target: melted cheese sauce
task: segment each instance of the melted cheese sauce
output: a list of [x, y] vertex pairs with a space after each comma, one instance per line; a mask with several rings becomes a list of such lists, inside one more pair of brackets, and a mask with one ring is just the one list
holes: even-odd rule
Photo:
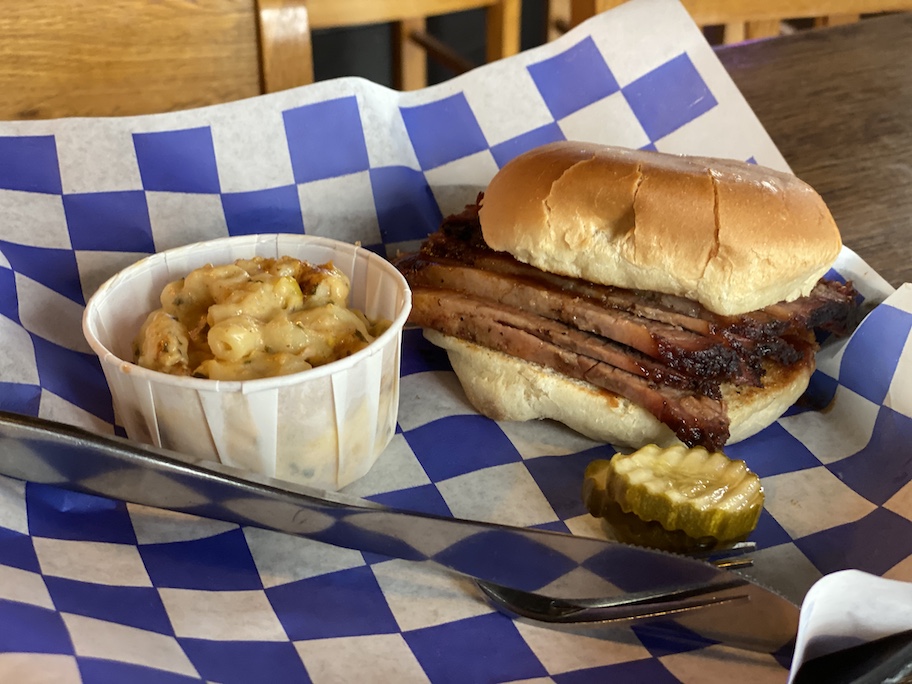
[[133, 343], [134, 360], [139, 366], [166, 373], [222, 380], [244, 380], [294, 373], [346, 357], [365, 347], [390, 326], [388, 320], [370, 321], [362, 312], [347, 307], [350, 285], [349, 278], [330, 263], [315, 265], [291, 257], [269, 258], [256, 257], [221, 266], [206, 265], [167, 285], [160, 296], [161, 308], [149, 314]]

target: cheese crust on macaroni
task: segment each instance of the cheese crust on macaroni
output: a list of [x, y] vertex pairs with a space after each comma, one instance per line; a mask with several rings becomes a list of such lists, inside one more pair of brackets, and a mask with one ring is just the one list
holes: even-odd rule
[[165, 373], [222, 380], [246, 380], [294, 373], [346, 357], [365, 347], [390, 326], [387, 320], [370, 321], [361, 311], [347, 308], [350, 280], [330, 262], [318, 266], [292, 257], [283, 256], [275, 259], [260, 257], [238, 260], [228, 265], [206, 265], [167, 285], [160, 296], [161, 308], [149, 314], [133, 343], [134, 361], [140, 366]]

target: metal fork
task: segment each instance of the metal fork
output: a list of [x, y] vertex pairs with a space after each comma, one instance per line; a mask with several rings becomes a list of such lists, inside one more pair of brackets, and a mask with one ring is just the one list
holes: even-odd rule
[[[649, 622], [650, 628], [659, 630], [669, 638], [690, 641], [695, 633], [701, 638], [755, 651], [785, 655], [793, 649], [797, 628], [798, 610], [795, 605], [734, 572], [730, 580], [709, 585], [693, 584], [660, 591], [643, 592], [602, 599], [563, 599], [550, 597], [543, 594], [521, 591], [482, 580], [475, 582], [487, 600], [498, 610], [514, 618], [522, 618], [559, 626], [595, 626]], [[756, 545], [749, 543], [729, 550], [724, 556], [701, 554], [719, 567], [731, 570], [752, 565], [751, 561], [737, 555], [752, 551]]]
[[742, 578], [734, 576], [730, 581], [709, 586], [698, 585], [676, 588], [670, 591], [644, 592], [603, 599], [558, 599], [535, 593], [518, 590], [482, 580], [474, 580], [488, 600], [502, 612], [513, 617], [522, 617], [538, 621], [554, 623], [623, 622], [666, 617], [731, 601], [747, 600], [750, 596], [741, 588], [750, 583]]
[[[739, 589], [748, 584], [747, 580], [733, 573], [731, 580], [725, 583], [695, 584], [668, 589], [635, 593], [608, 598], [570, 600], [555, 598], [538, 593], [524, 591], [475, 578], [476, 583], [490, 603], [499, 610], [513, 617], [521, 617], [550, 623], [615, 622], [662, 617], [726, 602], [748, 599], [748, 592]], [[724, 550], [692, 554], [696, 557], [707, 560], [720, 568], [731, 569], [752, 566], [752, 560], [745, 555], [755, 550], [756, 544], [752, 542], [742, 542]]]

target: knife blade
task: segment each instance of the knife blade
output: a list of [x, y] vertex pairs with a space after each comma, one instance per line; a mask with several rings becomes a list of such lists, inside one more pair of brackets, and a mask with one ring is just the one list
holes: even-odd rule
[[[148, 506], [277, 531], [340, 546], [413, 561], [430, 561], [461, 575], [528, 592], [541, 592], [558, 599], [606, 598], [642, 592], [702, 585], [731, 585], [733, 573], [697, 559], [610, 541], [549, 531], [447, 517], [386, 507], [366, 500], [265, 477], [209, 461], [196, 460], [159, 448], [141, 445], [116, 436], [102, 436], [62, 423], [0, 411], [0, 475]], [[688, 627], [714, 639], [770, 653], [792, 641], [798, 626], [798, 608], [782, 597], [744, 577], [747, 599], [700, 610], [686, 618]]]

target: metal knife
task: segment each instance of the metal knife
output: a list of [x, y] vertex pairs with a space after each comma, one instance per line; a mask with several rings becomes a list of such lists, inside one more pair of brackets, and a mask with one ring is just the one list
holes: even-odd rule
[[695, 611], [676, 621], [710, 638], [769, 653], [790, 643], [798, 629], [798, 608], [780, 596], [739, 575], [700, 560], [614, 542], [547, 531], [446, 517], [385, 507], [366, 500], [271, 479], [209, 461], [192, 461], [184, 456], [117, 437], [104, 437], [66, 424], [0, 411], [0, 475], [134, 503], [278, 531], [340, 546], [413, 561], [431, 561], [462, 575], [529, 592], [541, 592], [558, 599], [600, 598], [708, 585], [731, 588], [734, 576], [743, 579], [742, 598]]

